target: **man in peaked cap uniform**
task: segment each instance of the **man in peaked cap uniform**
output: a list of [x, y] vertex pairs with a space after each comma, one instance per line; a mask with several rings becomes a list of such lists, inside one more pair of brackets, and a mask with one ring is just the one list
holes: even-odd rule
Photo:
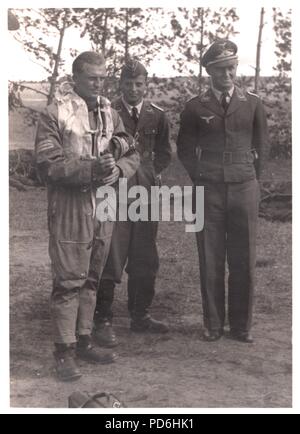
[[[164, 333], [168, 331], [168, 327], [163, 323], [153, 319], [148, 313], [155, 293], [155, 281], [159, 265], [156, 241], [158, 222], [145, 222], [141, 221], [133, 222], [116, 222], [114, 229], [110, 254], [102, 278], [99, 290], [95, 320], [97, 342], [107, 346], [114, 346], [118, 344], [112, 328], [112, 306], [115, 284], [121, 282], [122, 273], [127, 260], [128, 286], [128, 308], [132, 319], [131, 329], [136, 332], [151, 332]], [[150, 193], [151, 186], [157, 185], [159, 174], [169, 165], [171, 157], [171, 148], [169, 138], [169, 125], [165, 114], [163, 110], [144, 98], [147, 87], [147, 70], [139, 61], [131, 60], [124, 65], [121, 72], [120, 87], [123, 96], [115, 101], [113, 105], [123, 120], [127, 132], [137, 138], [137, 148], [141, 156], [141, 164], [138, 170], [128, 183], [128, 188], [138, 185], [145, 186]]]
[[227, 258], [229, 270], [228, 289], [228, 309], [230, 332], [231, 337], [240, 341], [249, 343], [253, 341], [250, 331], [251, 327], [254, 285], [256, 232], [259, 198], [259, 186], [258, 181], [267, 152], [268, 139], [266, 118], [262, 102], [257, 95], [242, 90], [234, 85], [238, 63], [237, 46], [229, 40], [218, 40], [210, 46], [203, 57], [203, 64], [211, 78], [211, 86], [209, 90], [188, 102], [181, 116], [181, 124], [177, 144], [179, 157], [189, 174], [195, 185], [203, 185], [205, 189], [204, 209], [205, 223], [203, 231], [196, 234], [199, 254], [204, 318], [204, 340], [215, 341], [223, 336], [225, 319], [225, 263]]

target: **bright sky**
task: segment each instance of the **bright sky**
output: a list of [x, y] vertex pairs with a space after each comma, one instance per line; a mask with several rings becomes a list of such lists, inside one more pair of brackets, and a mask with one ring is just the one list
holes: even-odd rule
[[[241, 18], [235, 25], [236, 31], [240, 33], [235, 36], [234, 41], [238, 44], [239, 50], [239, 75], [254, 75], [254, 70], [256, 54], [256, 49], [260, 16], [260, 10], [261, 6], [254, 3], [250, 6], [245, 1], [245, 7], [237, 6], [237, 15]], [[36, 81], [47, 79], [47, 74], [44, 69], [39, 66], [35, 63], [36, 59], [24, 50], [20, 43], [14, 39], [15, 33], [9, 32], [8, 37], [9, 51], [10, 55], [8, 67], [9, 80], [31, 80]], [[275, 46], [272, 15], [272, 5], [266, 7], [265, 22], [261, 55], [261, 75], [272, 75], [276, 59], [274, 53]], [[82, 51], [91, 49], [90, 41], [86, 38], [84, 39], [80, 38], [80, 29], [69, 29], [66, 33], [64, 42], [63, 57], [66, 61], [66, 72], [70, 71], [72, 61], [68, 51], [75, 46], [77, 50]], [[169, 76], [174, 75], [174, 71], [169, 63], [159, 53], [153, 61], [149, 69], [150, 75], [154, 74], [158, 76]], [[49, 44], [53, 46], [54, 51], [57, 51], [58, 38], [49, 39]], [[195, 72], [197, 75], [199, 67], [195, 64]]]

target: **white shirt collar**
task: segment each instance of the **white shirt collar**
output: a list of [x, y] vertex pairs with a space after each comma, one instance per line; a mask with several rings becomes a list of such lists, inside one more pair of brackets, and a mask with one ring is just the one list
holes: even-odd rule
[[[122, 101], [123, 103], [130, 115], [132, 114], [132, 110], [134, 106], [129, 105], [125, 100], [123, 96], [122, 97]], [[138, 113], [139, 116], [143, 105], [144, 100], [142, 100], [141, 103], [134, 107], [138, 108], [137, 109]]]
[[[218, 101], [220, 102], [223, 94], [225, 92], [222, 92], [218, 90], [215, 88], [214, 87], [212, 83], [211, 84], [211, 88]], [[229, 90], [227, 91], [230, 97], [231, 99], [234, 91], [234, 86]]]

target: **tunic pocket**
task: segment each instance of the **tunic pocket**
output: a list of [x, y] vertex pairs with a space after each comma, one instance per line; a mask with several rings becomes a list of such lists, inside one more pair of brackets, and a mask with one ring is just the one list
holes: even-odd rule
[[68, 280], [77, 280], [86, 279], [88, 275], [92, 246], [92, 242], [63, 241], [50, 240], [50, 255], [51, 257], [53, 270], [56, 278], [63, 281]]
[[144, 151], [151, 151], [154, 150], [156, 137], [158, 133], [158, 129], [155, 127], [148, 127], [144, 129], [145, 138], [145, 142]]

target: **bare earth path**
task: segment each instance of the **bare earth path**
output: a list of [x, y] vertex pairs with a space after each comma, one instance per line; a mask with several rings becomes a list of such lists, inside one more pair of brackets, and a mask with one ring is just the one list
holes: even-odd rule
[[48, 302], [51, 290], [51, 276], [47, 247], [48, 237], [46, 223], [46, 191], [42, 189], [31, 189], [25, 193], [10, 189], [10, 262], [11, 350], [11, 407], [46, 407], [50, 408], [67, 407], [67, 397], [75, 390], [102, 391], [113, 392], [130, 407], [291, 407], [291, 305], [291, 224], [272, 223], [261, 220], [258, 243], [258, 256], [267, 263], [257, 269], [258, 284], [253, 332], [257, 342], [252, 346], [238, 343], [225, 338], [217, 343], [206, 343], [201, 340], [201, 307], [198, 264], [194, 235], [185, 233], [183, 223], [160, 223], [159, 236], [161, 266], [153, 312], [154, 317], [168, 319], [171, 327], [170, 336], [138, 336], [130, 333], [126, 305], [126, 282], [120, 287], [116, 297], [115, 310], [115, 326], [120, 339], [119, 356], [117, 363], [105, 367], [90, 366], [82, 363], [83, 378], [78, 383], [66, 384], [59, 383], [53, 374], [53, 364], [50, 321], [48, 307]]

